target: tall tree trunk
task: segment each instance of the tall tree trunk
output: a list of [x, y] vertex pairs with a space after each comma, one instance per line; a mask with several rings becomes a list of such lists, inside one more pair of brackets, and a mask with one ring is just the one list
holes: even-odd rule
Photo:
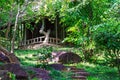
[[45, 26], [44, 28], [45, 23], [43, 18], [42, 22], [42, 25], [40, 31], [39, 32], [45, 35], [45, 39], [44, 39], [43, 43], [46, 44], [49, 42], [49, 37], [51, 30], [49, 28], [46, 33], [44, 30]]
[[10, 31], [11, 22], [8, 22], [8, 26], [5, 34], [5, 36], [8, 40], [8, 34]]
[[58, 30], [57, 32], [58, 28], [58, 16], [56, 16], [55, 24], [56, 34], [56, 43], [57, 45], [58, 34]]
[[12, 22], [11, 23], [13, 16], [12, 11], [14, 10], [11, 10], [9, 14], [10, 17], [9, 20], [6, 32], [5, 36], [8, 40], [8, 35], [10, 31], [11, 24]]
[[16, 17], [15, 24], [13, 32], [13, 35], [11, 43], [11, 53], [14, 53], [14, 43], [16, 35], [17, 25], [20, 12], [20, 7], [18, 3], [18, 11]]

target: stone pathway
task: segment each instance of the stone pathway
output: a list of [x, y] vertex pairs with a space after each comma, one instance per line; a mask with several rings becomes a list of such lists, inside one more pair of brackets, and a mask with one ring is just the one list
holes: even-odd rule
[[85, 71], [85, 70], [80, 68], [76, 68], [76, 66], [69, 66], [66, 68], [70, 69], [67, 71], [70, 71], [72, 73], [71, 78], [74, 80], [86, 80], [87, 78], [88, 75], [89, 77], [89, 73]]
[[84, 70], [85, 69], [78, 68], [75, 66], [65, 66], [62, 64], [53, 64], [50, 66], [56, 70], [63, 71], [64, 72], [68, 72], [69, 73], [70, 71], [71, 75], [71, 79], [74, 80], [86, 80], [87, 78], [88, 75], [89, 77], [89, 73]]
[[[7, 73], [8, 72], [14, 73], [16, 75], [16, 79], [19, 80], [28, 80], [28, 76], [30, 76], [31, 79], [36, 78], [40, 79], [41, 80], [52, 80], [50, 76], [49, 75], [49, 71], [39, 68], [29, 67], [24, 68], [24, 69], [18, 64], [3, 64], [5, 65], [1, 65], [0, 68], [0, 78], [1, 78], [0, 80], [11, 80], [8, 78], [10, 78]], [[72, 80], [86, 80], [87, 78], [88, 75], [89, 77], [89, 73], [84, 70], [85, 69], [78, 68], [75, 66], [65, 66], [62, 64], [51, 64], [53, 65], [49, 65], [56, 70], [62, 71], [65, 72], [71, 73], [71, 76], [70, 76]], [[29, 74], [27, 73], [28, 71], [29, 73]]]

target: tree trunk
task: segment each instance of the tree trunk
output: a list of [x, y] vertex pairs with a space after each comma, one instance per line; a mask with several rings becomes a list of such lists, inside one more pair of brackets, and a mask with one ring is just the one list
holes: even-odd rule
[[57, 32], [58, 28], [58, 16], [57, 16], [55, 21], [55, 25], [56, 33], [56, 43], [57, 45], [58, 34], [58, 30]]
[[5, 55], [9, 55], [9, 53], [4, 47], [0, 46], [0, 51], [2, 51]]
[[11, 10], [9, 14], [10, 17], [9, 20], [6, 32], [5, 36], [6, 36], [7, 39], [8, 37], [8, 35], [10, 31], [11, 24], [12, 22], [11, 23], [13, 16], [12, 11], [14, 10]]
[[44, 28], [45, 23], [43, 18], [42, 22], [42, 25], [40, 31], [39, 32], [45, 35], [45, 38], [43, 42], [45, 44], [47, 44], [49, 41], [50, 30], [51, 32], [50, 28], [49, 31], [48, 29], [46, 33], [44, 30], [45, 26]]
[[8, 22], [8, 25], [5, 36], [6, 36], [7, 40], [8, 38], [8, 34], [10, 31], [11, 22]]
[[49, 42], [49, 37], [51, 29], [50, 31], [50, 29], [46, 32], [45, 36], [45, 40], [42, 42], [45, 44]]
[[14, 54], [10, 53], [9, 51], [0, 45], [0, 51], [2, 51], [9, 59], [10, 63], [13, 63], [20, 64], [19, 60], [17, 58]]
[[11, 53], [14, 53], [14, 43], [16, 35], [17, 26], [19, 14], [20, 12], [20, 8], [19, 7], [20, 7], [18, 3], [18, 10], [16, 17], [15, 24], [13, 32], [13, 35], [11, 43]]

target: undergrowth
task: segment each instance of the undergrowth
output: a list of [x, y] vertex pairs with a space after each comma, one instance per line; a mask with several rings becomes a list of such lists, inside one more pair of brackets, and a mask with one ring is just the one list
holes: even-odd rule
[[[90, 73], [90, 76], [87, 77], [87, 80], [120, 80], [120, 76], [118, 75], [117, 68], [115, 67], [110, 67], [106, 65], [102, 64], [102, 62], [97, 60], [97, 64], [92, 62], [93, 63], [89, 62], [83, 62], [76, 64], [69, 64], [69, 66], [74, 65], [72, 66], [77, 66], [79, 68], [83, 68], [88, 72]], [[37, 67], [35, 66], [39, 67], [43, 65], [41, 64], [42, 65], [38, 64], [38, 58], [35, 56], [39, 55], [38, 52], [40, 52], [40, 49], [36, 50], [16, 50], [15, 53], [16, 55], [19, 59], [22, 65], [27, 66]], [[71, 74], [63, 72], [54, 70], [53, 69], [49, 69], [50, 71], [50, 75], [52, 78], [52, 80], [70, 80], [70, 79], [69, 75]], [[69, 50], [78, 54], [81, 56], [82, 56], [82, 54], [80, 50], [75, 48], [55, 48], [52, 50], [57, 51], [62, 50], [66, 51], [70, 51]]]

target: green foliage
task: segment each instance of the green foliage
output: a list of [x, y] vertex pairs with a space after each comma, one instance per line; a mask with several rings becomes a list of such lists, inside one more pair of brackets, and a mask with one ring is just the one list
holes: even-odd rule
[[97, 33], [99, 34], [95, 36], [95, 38], [96, 46], [100, 47], [100, 48], [108, 50], [108, 51], [113, 50], [113, 52], [116, 48], [116, 50], [120, 50], [120, 45], [117, 44], [120, 44], [120, 40], [119, 42], [120, 38], [120, 33], [115, 34], [117, 33], [107, 32], [99, 32], [101, 33]]
[[[38, 59], [38, 65], [41, 64], [41, 67], [45, 68], [45, 67], [48, 63], [48, 59], [51, 59], [52, 55], [51, 57], [51, 54], [53, 50], [53, 48], [51, 47], [45, 47], [41, 48], [38, 52], [38, 57], [37, 55]], [[39, 62], [40, 62], [40, 63], [39, 64]]]
[[104, 16], [104, 12], [106, 12], [110, 7], [110, 5], [113, 5], [112, 1], [104, 0], [88, 0], [84, 1], [73, 2], [67, 1], [62, 3], [63, 8], [62, 6], [60, 12], [60, 17], [61, 25], [62, 23], [64, 27], [68, 27], [66, 28], [67, 32], [67, 39], [66, 37], [64, 41], [74, 43], [76, 45], [82, 46], [80, 45], [83, 44], [85, 46], [89, 46], [90, 44], [88, 43], [91, 43], [90, 38], [92, 41], [92, 36], [91, 36], [93, 28], [94, 28], [94, 26], [99, 24], [102, 23], [102, 18], [100, 17]]
[[[98, 35], [96, 35], [95, 40], [97, 48], [98, 48], [105, 51], [104, 55], [105, 53], [105, 57], [107, 61], [108, 62], [113, 65], [119, 68], [118, 69], [118, 71], [120, 66], [119, 63], [120, 56], [119, 58], [120, 50], [120, 45], [117, 44], [120, 44], [120, 33], [118, 34], [119, 33], [115, 34], [117, 33], [107, 32], [108, 31], [104, 32], [106, 31], [98, 33]], [[112, 61], [114, 62], [111, 62]]]
[[[11, 38], [12, 40], [15, 40], [13, 44], [14, 45], [15, 42], [15, 48], [17, 44], [17, 48], [19, 44], [18, 43], [21, 37], [20, 37], [20, 35], [18, 35], [18, 33], [21, 33], [21, 30], [18, 30], [18, 28], [20, 29], [19, 27], [18, 28], [16, 27], [16, 30], [15, 27], [13, 25], [15, 25], [15, 21], [18, 18], [17, 23], [16, 24], [17, 26], [20, 26], [18, 24], [24, 21], [23, 20], [24, 18], [21, 19], [22, 16], [26, 14], [27, 15], [27, 12], [26, 11], [27, 11], [27, 5], [29, 5], [31, 0], [29, 0], [29, 1], [27, 0], [26, 2], [25, 0], [9, 0], [9, 1], [5, 1], [5, 0], [0, 1], [0, 33], [4, 34], [2, 36], [3, 37], [3, 41], [6, 36], [8, 41], [9, 40], [10, 42], [13, 42], [11, 41]], [[15, 33], [15, 39], [12, 34], [14, 34]], [[19, 14], [18, 17], [17, 17], [17, 15], [19, 11]], [[6, 44], [5, 45], [7, 45], [8, 43], [6, 42]], [[18, 6], [19, 6], [19, 9], [18, 9]], [[1, 29], [4, 29], [4, 30], [1, 30]], [[18, 35], [17, 38], [16, 35]], [[12, 43], [9, 43], [9, 44], [12, 44]], [[29, 2], [27, 3], [27, 1]], [[8, 34], [8, 36], [6, 34]], [[12, 39], [13, 37], [14, 39]], [[18, 31], [18, 33], [17, 32]], [[17, 18], [16, 17], [17, 17]], [[4, 41], [5, 42], [5, 41]]]
[[[118, 0], [78, 0], [74, 1], [68, 0], [41, 0], [38, 11], [35, 11], [37, 12], [31, 10], [34, 6], [35, 5], [33, 4], [38, 5], [38, 2], [34, 3], [31, 5], [28, 6], [26, 12], [26, 16], [23, 17], [23, 20], [27, 20], [30, 19], [34, 21], [35, 21], [33, 18], [37, 16], [40, 16], [36, 21], [36, 22], [42, 19], [47, 17], [53, 23], [57, 15], [59, 18], [60, 24], [64, 27], [65, 27], [67, 34], [66, 38], [64, 40], [65, 42], [69, 42], [79, 47], [83, 54], [86, 59], [92, 60], [90, 59], [94, 57], [93, 56], [91, 56], [91, 54], [90, 49], [95, 50], [95, 49], [99, 51], [102, 50], [102, 51], [101, 55], [103, 52], [106, 60], [107, 62], [108, 60], [110, 64], [115, 65], [119, 68], [118, 61], [119, 63], [120, 56], [119, 58], [120, 52], [120, 9], [120, 1]], [[10, 1], [5, 0], [1, 0], [0, 3], [0, 16], [1, 23], [0, 21], [0, 26], [4, 26], [5, 25], [9, 22], [14, 23], [16, 14], [17, 12], [17, 5], [15, 1], [16, 0], [8, 0]], [[22, 63], [25, 65], [31, 65], [33, 64], [32, 60], [33, 60], [35, 64], [35, 60], [37, 60], [41, 62], [41, 64], [47, 64], [46, 59], [49, 58], [50, 58], [50, 54], [52, 50], [52, 49], [44, 48], [46, 49], [41, 49], [38, 51], [39, 55], [35, 53], [38, 57], [37, 58], [32, 55], [31, 51], [27, 50], [22, 52], [23, 53], [25, 53], [24, 56], [20, 53], [21, 54], [17, 54], [21, 59]], [[8, 43], [7, 43], [6, 39], [2, 38], [1, 40], [0, 38], [0, 44], [7, 46]], [[25, 10], [24, 9], [24, 0], [17, 0], [20, 5], [21, 5], [21, 9]], [[30, 22], [29, 22], [26, 24], [28, 29], [33, 30], [33, 26], [30, 26]], [[6, 32], [4, 31], [0, 31], [0, 34], [3, 38], [4, 36], [2, 35]], [[96, 55], [97, 51], [94, 53], [92, 55]], [[96, 80], [100, 80], [95, 78], [94, 78]], [[100, 69], [100, 68], [101, 67], [97, 68]]]
[[76, 65], [77, 67], [82, 68], [83, 68], [90, 74], [87, 78], [87, 80], [119, 80], [119, 74], [117, 72], [117, 68], [108, 67], [108, 66], [96, 64], [90, 63], [80, 63]]
[[9, 78], [12, 80], [16, 80], [16, 78], [15, 74], [14, 74], [10, 72], [8, 72]]
[[120, 44], [120, 16], [118, 16], [119, 14], [119, 1], [117, 1], [110, 7], [112, 8], [110, 8], [106, 11], [105, 11], [103, 16], [101, 17], [103, 22], [105, 22], [101, 25], [97, 26], [96, 30], [94, 32], [94, 40], [96, 43], [96, 48], [100, 49], [98, 50], [103, 50], [104, 52], [105, 58], [107, 62], [111, 65], [113, 65], [117, 67], [119, 72], [120, 72], [120, 67], [119, 62], [120, 56], [119, 58], [120, 52], [120, 45], [117, 44]]
[[42, 17], [37, 18], [36, 22], [38, 22], [38, 21], [47, 17], [49, 20], [49, 21], [54, 22], [54, 21], [56, 17], [59, 13], [61, 6], [61, 4], [62, 0], [42, 0], [38, 11], [37, 10], [36, 14]]
[[22, 65], [29, 66], [33, 66], [37, 65], [37, 63], [38, 57], [35, 56], [38, 56], [38, 50], [15, 50], [15, 53], [16, 55], [19, 59]]
[[71, 77], [71, 73], [58, 71], [58, 70], [51, 69], [50, 71], [50, 75], [52, 78], [52, 80], [71, 80], [70, 75]]
[[0, 45], [1, 45], [9, 50], [10, 48], [10, 44], [9, 40], [3, 37], [0, 37]]
[[[117, 68], [116, 67], [112, 68], [114, 67], [110, 67], [107, 65], [105, 64], [109, 64], [105, 62], [104, 63], [105, 57], [101, 56], [103, 57], [97, 56], [96, 58], [100, 57], [101, 58], [97, 59], [98, 63], [96, 64], [86, 62], [82, 62], [77, 64], [69, 64], [72, 66], [77, 66], [77, 68], [83, 68], [88, 72], [90, 73], [90, 76], [87, 77], [87, 80], [119, 80], [119, 76], [117, 72]], [[32, 55], [37, 55], [38, 57], [38, 50], [16, 50], [16, 54], [18, 58], [19, 57], [21, 64], [27, 67], [28, 66], [36, 67], [34, 66], [37, 65], [38, 65], [36, 61], [38, 58], [36, 60], [36, 57]], [[61, 80], [70, 80], [70, 77], [71, 73], [67, 73], [66, 71], [66, 73], [58, 71], [53, 70], [49, 68], [50, 76], [52, 76], [52, 80], [58, 80], [56, 79]], [[56, 49], [52, 48], [57, 51], [59, 50], [70, 51], [71, 51], [76, 53], [80, 55], [81, 57], [82, 53], [80, 49], [72, 48], [65, 47], [63, 48], [56, 48], [58, 49], [54, 48]], [[32, 74], [34, 74], [34, 72], [30, 71], [28, 71]], [[31, 59], [25, 58], [26, 56], [30, 58], [33, 58]], [[102, 60], [103, 62], [100, 62], [100, 61], [102, 57]], [[48, 68], [50, 66], [47, 66], [47, 70]], [[38, 67], [40, 67], [39, 65]], [[40, 49], [39, 50], [40, 52]], [[103, 65], [100, 65], [101, 64]]]
[[[73, 2], [67, 1], [62, 4], [64, 7], [61, 8], [60, 15], [60, 19], [61, 23], [65, 28], [66, 26], [67, 36], [64, 41], [66, 42], [70, 42], [76, 45], [83, 47], [84, 49], [89, 46], [90, 46], [92, 45], [88, 43], [92, 43], [93, 44], [91, 33], [92, 33], [93, 26], [99, 24], [101, 21], [101, 15], [103, 15], [104, 11], [107, 10], [108, 4], [109, 1], [105, 0], [91, 0], [93, 1], [89, 0], [85, 0], [87, 1], [79, 1]], [[99, 7], [101, 8], [98, 8]]]

